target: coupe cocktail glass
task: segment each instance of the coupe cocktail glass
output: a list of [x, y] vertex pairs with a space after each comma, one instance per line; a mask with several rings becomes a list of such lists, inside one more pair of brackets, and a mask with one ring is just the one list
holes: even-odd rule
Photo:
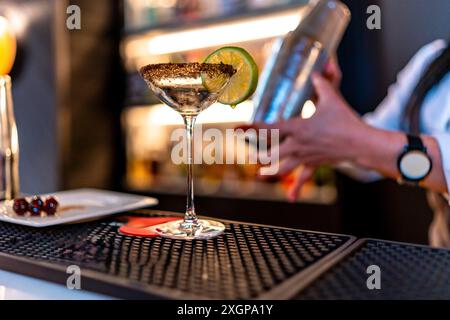
[[161, 101], [181, 114], [185, 123], [187, 138], [187, 201], [186, 210], [183, 221], [174, 221], [159, 225], [154, 229], [159, 235], [170, 238], [190, 240], [195, 239], [207, 239], [217, 236], [223, 232], [225, 227], [222, 223], [212, 220], [198, 219], [195, 212], [194, 199], [193, 170], [193, 135], [194, 125], [197, 115], [216, 101], [235, 71], [232, 66], [224, 64], [192, 63], [166, 63], [148, 65], [140, 69], [141, 74], [151, 89]]

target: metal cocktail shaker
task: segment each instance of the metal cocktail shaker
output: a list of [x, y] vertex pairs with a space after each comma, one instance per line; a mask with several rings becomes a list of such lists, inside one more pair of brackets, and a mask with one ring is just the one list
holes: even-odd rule
[[275, 43], [273, 56], [269, 59], [261, 76], [260, 85], [254, 99], [256, 107], [253, 118], [254, 122], [274, 123], [281, 120], [285, 120], [300, 115], [305, 102], [313, 96], [313, 89], [311, 81], [311, 73], [322, 71], [329, 56], [334, 53], [350, 20], [350, 11], [344, 4], [337, 0], [312, 0], [308, 5], [306, 15], [297, 28]]
[[13, 111], [13, 103], [11, 91], [11, 78], [7, 75], [0, 75], [0, 158], [0, 199], [10, 200], [19, 194], [19, 149], [17, 129]]

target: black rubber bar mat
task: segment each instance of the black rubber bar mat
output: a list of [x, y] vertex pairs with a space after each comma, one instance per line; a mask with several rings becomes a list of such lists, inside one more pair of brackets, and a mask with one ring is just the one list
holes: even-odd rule
[[[222, 220], [227, 226], [224, 234], [212, 240], [185, 241], [160, 238], [147, 238], [127, 236], [119, 233], [118, 228], [125, 222], [118, 216], [97, 221], [40, 229], [0, 222], [0, 269], [21, 273], [65, 285], [68, 277], [66, 270], [69, 265], [78, 265], [81, 270], [81, 286], [83, 290], [93, 291], [121, 298], [226, 299], [284, 299], [295, 297], [299, 290], [299, 284], [318, 266], [335, 257], [353, 242], [354, 238], [350, 236], [322, 233], [243, 223]], [[147, 210], [131, 215], [159, 216], [169, 214], [164, 212]]]
[[[450, 250], [433, 248], [426, 246], [416, 245], [371, 239], [360, 239], [343, 253], [345, 257], [341, 256], [333, 261], [321, 266], [317, 271], [315, 281], [311, 278], [302, 285], [304, 289], [297, 298], [302, 299], [318, 299], [322, 300], [337, 299], [358, 299], [362, 300], [383, 299], [441, 299], [450, 300]], [[369, 277], [375, 276], [374, 269], [366, 270], [371, 265], [379, 266], [380, 290], [372, 287], [376, 282], [372, 277], [368, 285], [374, 289], [369, 290], [367, 284]]]

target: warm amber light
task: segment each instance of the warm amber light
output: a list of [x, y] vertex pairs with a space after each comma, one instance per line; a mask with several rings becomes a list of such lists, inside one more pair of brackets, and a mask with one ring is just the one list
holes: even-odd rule
[[316, 111], [316, 107], [314, 103], [310, 100], [307, 100], [304, 105], [301, 112], [301, 117], [304, 119], [308, 119], [312, 117], [315, 113]]
[[6, 18], [0, 16], [0, 75], [7, 75], [11, 70], [15, 59], [16, 53], [16, 38], [11, 26]]
[[235, 44], [250, 41], [273, 38], [283, 35], [292, 30], [297, 26], [304, 14], [303, 8], [294, 10], [289, 10], [285, 12], [258, 17], [249, 18], [238, 21], [219, 23], [208, 26], [196, 27], [190, 28], [186, 30], [182, 29], [164, 32], [152, 32], [142, 35], [136, 36], [127, 41], [124, 46], [125, 54], [128, 59], [140, 59], [148, 57], [150, 55], [159, 55], [170, 54], [178, 52], [184, 52], [197, 49], [210, 48], [228, 44]]

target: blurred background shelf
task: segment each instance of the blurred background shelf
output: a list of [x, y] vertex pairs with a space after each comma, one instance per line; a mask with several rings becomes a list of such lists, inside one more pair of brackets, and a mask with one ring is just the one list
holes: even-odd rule
[[[263, 64], [267, 57], [267, 51], [273, 39], [284, 35], [295, 28], [300, 21], [304, 11], [306, 0], [296, 1], [297, 5], [280, 6], [284, 9], [272, 9], [268, 7], [261, 11], [257, 10], [251, 14], [243, 14], [238, 10], [232, 14], [228, 14], [226, 18], [221, 17], [204, 20], [202, 12], [195, 16], [189, 16], [189, 22], [185, 22], [183, 16], [167, 23], [156, 23], [150, 28], [144, 28], [137, 32], [131, 34], [127, 33], [123, 36], [121, 51], [127, 71], [131, 73], [137, 70], [143, 65], [151, 63], [169, 61], [175, 62], [184, 61], [194, 61], [203, 60], [212, 49], [220, 46], [240, 44], [248, 47], [256, 56], [257, 61]], [[125, 23], [125, 31], [128, 25], [140, 25], [136, 22], [130, 16]], [[141, 9], [134, 9], [139, 13], [145, 12], [145, 6]], [[221, 3], [221, 0], [213, 0], [207, 3]], [[176, 10], [171, 7], [163, 7], [167, 10]], [[235, 5], [244, 1], [234, 1]], [[260, 48], [264, 50], [259, 53]]]
[[[174, 143], [169, 140], [172, 129], [183, 127], [181, 117], [167, 106], [161, 105], [159, 101], [148, 88], [137, 71], [144, 65], [151, 63], [197, 61], [202, 61], [213, 50], [220, 46], [235, 45], [243, 47], [253, 55], [261, 71], [270, 55], [274, 40], [294, 29], [302, 18], [307, 0], [250, 0], [242, 1], [226, 0], [156, 1], [126, 0], [125, 5], [125, 14], [124, 31], [121, 43], [121, 53], [126, 72], [127, 84], [125, 103], [126, 107], [122, 113], [122, 127], [125, 138], [126, 160], [126, 172], [123, 181], [126, 188], [142, 192], [148, 191], [163, 194], [185, 194], [185, 166], [174, 165], [169, 156]], [[263, 199], [267, 201], [280, 201], [285, 199], [285, 193], [293, 179], [292, 175], [284, 178], [265, 181], [256, 180], [258, 165], [208, 165], [202, 164], [196, 166], [196, 194], [200, 196], [249, 199]], [[230, 129], [250, 121], [254, 110], [254, 104], [250, 100], [233, 109], [228, 106], [216, 104], [204, 111], [197, 119], [206, 128]], [[332, 173], [329, 169], [329, 174], [310, 181], [303, 191], [299, 201], [328, 205], [332, 204], [337, 197]], [[248, 145], [241, 144], [236, 146], [235, 154], [248, 152]]]
[[179, 29], [181, 23], [184, 28], [201, 27], [205, 27], [216, 24], [227, 23], [232, 23], [244, 19], [259, 17], [265, 15], [281, 13], [287, 11], [298, 8], [306, 4], [308, 0], [197, 0], [192, 1], [162, 0], [125, 0], [125, 18], [124, 35], [135, 35], [144, 33], [150, 31]]

